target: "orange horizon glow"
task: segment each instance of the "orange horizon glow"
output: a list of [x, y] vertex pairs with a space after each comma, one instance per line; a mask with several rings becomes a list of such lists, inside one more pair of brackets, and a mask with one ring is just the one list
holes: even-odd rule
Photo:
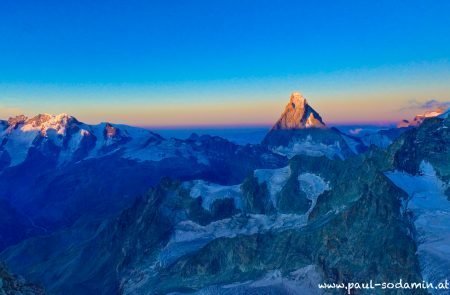
[[216, 81], [205, 83], [194, 82], [162, 85], [66, 85], [0, 84], [0, 120], [21, 114], [31, 117], [41, 113], [67, 113], [88, 124], [95, 124], [103, 122], [162, 128], [173, 127], [195, 127], [272, 126], [282, 113], [292, 92], [297, 91], [303, 93], [309, 103], [321, 116], [324, 122], [329, 125], [358, 124], [383, 125], [395, 124], [405, 119], [410, 120], [428, 110], [422, 107], [428, 101], [433, 100], [450, 106], [450, 63], [444, 60], [428, 64], [414, 64], [395, 67], [356, 70], [306, 76], [263, 79], [251, 79]]
[[[274, 101], [263, 101], [258, 103], [256, 109], [253, 101], [242, 102], [238, 104], [233, 102], [218, 103], [166, 105], [161, 104], [141, 106], [116, 107], [112, 106], [104, 109], [94, 108], [73, 108], [72, 112], [64, 112], [75, 117], [80, 121], [90, 124], [97, 124], [101, 122], [107, 122], [137, 126], [148, 128], [206, 128], [213, 127], [222, 128], [245, 127], [271, 127], [281, 115], [290, 95], [285, 95], [285, 99]], [[409, 109], [401, 109], [402, 103], [393, 101], [388, 98], [384, 100], [359, 100], [355, 99], [337, 100], [331, 100], [323, 99], [316, 101], [307, 98], [308, 102], [321, 116], [326, 125], [394, 125], [404, 119], [411, 120], [415, 115], [423, 113], [425, 110]], [[0, 109], [3, 120], [23, 113], [29, 117], [32, 117], [38, 113], [22, 112], [18, 109]], [[11, 113], [5, 117], [6, 112]]]

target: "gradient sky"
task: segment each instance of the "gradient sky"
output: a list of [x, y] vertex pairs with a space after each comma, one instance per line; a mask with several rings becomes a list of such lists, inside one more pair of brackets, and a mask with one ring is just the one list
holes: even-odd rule
[[39, 113], [68, 113], [85, 122], [94, 123], [105, 121], [152, 126], [235, 125], [272, 124], [282, 111], [292, 91], [301, 91], [327, 123], [375, 123], [394, 122], [421, 112], [430, 104], [434, 106], [450, 102], [450, 1], [180, 1], [38, 1], [2, 0], [0, 4], [0, 119], [23, 113], [30, 116]]

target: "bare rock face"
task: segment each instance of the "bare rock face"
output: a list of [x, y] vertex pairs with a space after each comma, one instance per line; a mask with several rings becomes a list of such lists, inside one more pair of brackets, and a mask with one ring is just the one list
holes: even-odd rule
[[115, 127], [109, 123], [106, 123], [105, 127], [104, 134], [106, 138], [113, 138], [119, 135], [119, 130]]
[[299, 93], [295, 92], [290, 95], [290, 100], [281, 116], [264, 138], [262, 144], [266, 146], [271, 150], [279, 154], [287, 156], [289, 158], [299, 154], [304, 154], [312, 156], [325, 156], [329, 158], [344, 158], [360, 152], [364, 149], [362, 142], [359, 142], [353, 138], [346, 137], [334, 128], [328, 128], [323, 121], [321, 117], [307, 102], [306, 98]]
[[295, 92], [291, 94], [289, 103], [287, 104], [285, 109], [279, 120], [275, 124], [271, 130], [301, 129], [308, 128], [326, 128], [325, 124], [320, 116], [308, 103], [305, 97], [301, 93]]
[[14, 129], [21, 124], [24, 124], [27, 119], [28, 119], [27, 117], [23, 115], [19, 115], [19, 116], [9, 118], [7, 122], [8, 126], [8, 130], [10, 131]]
[[52, 116], [48, 114], [38, 114], [38, 115], [26, 121], [26, 124], [31, 124], [33, 128], [34, 127], [39, 127], [47, 122], [52, 119]]

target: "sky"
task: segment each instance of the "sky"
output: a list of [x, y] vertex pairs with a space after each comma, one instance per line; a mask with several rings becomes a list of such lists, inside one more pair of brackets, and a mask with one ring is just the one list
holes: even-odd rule
[[293, 91], [302, 92], [309, 102], [329, 124], [371, 123], [382, 124], [408, 118], [429, 108], [450, 104], [450, 1], [264, 1], [195, 1], [84, 1], [41, 1], [1, 0], [0, 5], [0, 119], [24, 113], [29, 116], [41, 113], [68, 113], [87, 123], [96, 123], [105, 121], [144, 126], [235, 126], [270, 125], [278, 118]]

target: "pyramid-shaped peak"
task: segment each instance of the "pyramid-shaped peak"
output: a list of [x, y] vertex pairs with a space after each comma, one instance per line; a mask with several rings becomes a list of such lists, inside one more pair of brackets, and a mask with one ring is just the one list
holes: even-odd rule
[[305, 97], [301, 93], [297, 92], [293, 92], [290, 97], [290, 100], [280, 118], [273, 127], [272, 130], [291, 129], [318, 128], [324, 128], [325, 124], [320, 116], [308, 103]]

